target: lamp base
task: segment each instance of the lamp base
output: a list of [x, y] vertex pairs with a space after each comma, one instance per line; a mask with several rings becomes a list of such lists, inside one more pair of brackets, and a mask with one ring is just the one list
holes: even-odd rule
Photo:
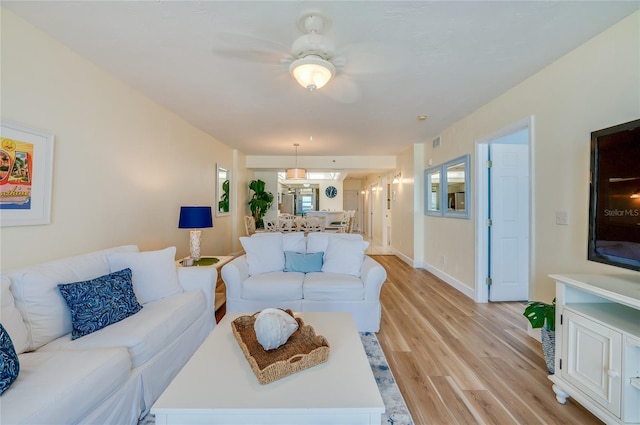
[[201, 256], [200, 248], [200, 244], [201, 230], [190, 230], [190, 257], [195, 261], [200, 260]]

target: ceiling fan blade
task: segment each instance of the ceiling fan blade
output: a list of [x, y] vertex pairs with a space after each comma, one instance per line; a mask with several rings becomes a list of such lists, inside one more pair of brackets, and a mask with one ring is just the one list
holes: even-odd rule
[[220, 42], [212, 49], [214, 54], [221, 57], [231, 59], [248, 61], [267, 64], [279, 64], [289, 56], [289, 47], [282, 43], [275, 41], [250, 35], [224, 32], [220, 32], [216, 34]]
[[358, 84], [345, 75], [338, 76], [319, 91], [321, 93], [331, 99], [340, 103], [350, 104], [355, 103], [360, 100], [362, 96], [362, 92]]
[[223, 32], [218, 32], [216, 35], [221, 44], [240, 49], [245, 48], [248, 50], [259, 50], [277, 52], [289, 52], [290, 46], [284, 43], [265, 38], [246, 34]]
[[287, 55], [281, 52], [277, 52], [256, 50], [226, 49], [213, 49], [212, 51], [214, 55], [224, 58], [234, 60], [239, 60], [272, 65], [282, 63], [287, 60]]
[[407, 49], [401, 46], [389, 45], [381, 43], [359, 43], [342, 47], [335, 55], [334, 63], [339, 63], [346, 74], [353, 75], [371, 75], [388, 74], [400, 71], [409, 63], [410, 53]]

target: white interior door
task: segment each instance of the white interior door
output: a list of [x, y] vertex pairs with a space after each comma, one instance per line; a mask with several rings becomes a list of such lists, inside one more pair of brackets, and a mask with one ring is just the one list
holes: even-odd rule
[[356, 214], [354, 216], [354, 223], [353, 228], [358, 230], [358, 223], [357, 223], [359, 215], [359, 190], [345, 190], [343, 193], [343, 209], [346, 211], [356, 211]]
[[529, 295], [529, 171], [528, 145], [526, 143], [526, 132], [521, 132], [525, 143], [520, 142], [510, 136], [503, 142], [490, 143], [490, 157], [492, 164], [490, 171], [490, 217], [491, 221], [490, 232], [490, 251], [489, 267], [491, 282], [489, 301], [510, 301], [527, 300]]

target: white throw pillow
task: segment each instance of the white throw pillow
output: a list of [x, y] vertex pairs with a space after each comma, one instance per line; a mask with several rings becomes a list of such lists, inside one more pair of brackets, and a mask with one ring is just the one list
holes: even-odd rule
[[330, 272], [351, 275], [359, 277], [364, 257], [365, 248], [362, 241], [358, 240], [329, 237], [323, 261], [322, 272]]
[[118, 253], [108, 254], [108, 259], [111, 273], [128, 268], [132, 269], [132, 278], [134, 291], [140, 303], [144, 304], [164, 298], [174, 294], [183, 292], [178, 280], [175, 261], [176, 247], [170, 247], [162, 250], [133, 253]]
[[0, 322], [4, 326], [10, 337], [17, 355], [25, 352], [28, 347], [28, 337], [27, 330], [20, 313], [15, 306], [14, 298], [10, 290], [10, 279], [2, 274], [1, 281], [0, 304]]
[[308, 234], [307, 249], [306, 253], [326, 252], [329, 240], [335, 238], [345, 240], [360, 241], [365, 250], [369, 247], [369, 242], [364, 241], [361, 234], [345, 234], [337, 233], [317, 232]]
[[302, 253], [306, 253], [306, 243], [303, 232], [292, 232], [283, 234], [283, 251]]
[[71, 332], [72, 326], [70, 311], [64, 299], [57, 288], [57, 284], [81, 281], [91, 279], [109, 273], [109, 265], [106, 257], [109, 253], [120, 252], [137, 252], [138, 248], [134, 245], [127, 245], [51, 261], [30, 266], [8, 273], [12, 283], [12, 291], [17, 309], [21, 314], [27, 330], [29, 346], [27, 351], [35, 350], [53, 340]]
[[248, 270], [250, 276], [254, 275], [283, 270], [285, 265], [285, 261], [283, 243], [283, 235], [278, 232], [252, 237], [241, 237], [240, 241], [245, 251]]
[[290, 251], [300, 253], [306, 253], [306, 241], [304, 236], [304, 232], [291, 232], [287, 233], [277, 232], [259, 232], [252, 235], [253, 238], [267, 236], [275, 234], [273, 233], [278, 233], [282, 235], [283, 245], [283, 251]]

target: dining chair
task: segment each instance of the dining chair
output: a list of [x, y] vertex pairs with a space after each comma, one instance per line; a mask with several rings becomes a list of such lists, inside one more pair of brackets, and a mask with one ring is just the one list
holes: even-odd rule
[[245, 216], [244, 218], [244, 222], [246, 233], [249, 236], [253, 235], [256, 231], [256, 225], [255, 220], [253, 216]]
[[276, 220], [272, 219], [263, 219], [264, 227], [265, 227], [265, 231], [270, 232], [275, 232], [279, 230], [278, 227], [278, 223], [276, 218]]

